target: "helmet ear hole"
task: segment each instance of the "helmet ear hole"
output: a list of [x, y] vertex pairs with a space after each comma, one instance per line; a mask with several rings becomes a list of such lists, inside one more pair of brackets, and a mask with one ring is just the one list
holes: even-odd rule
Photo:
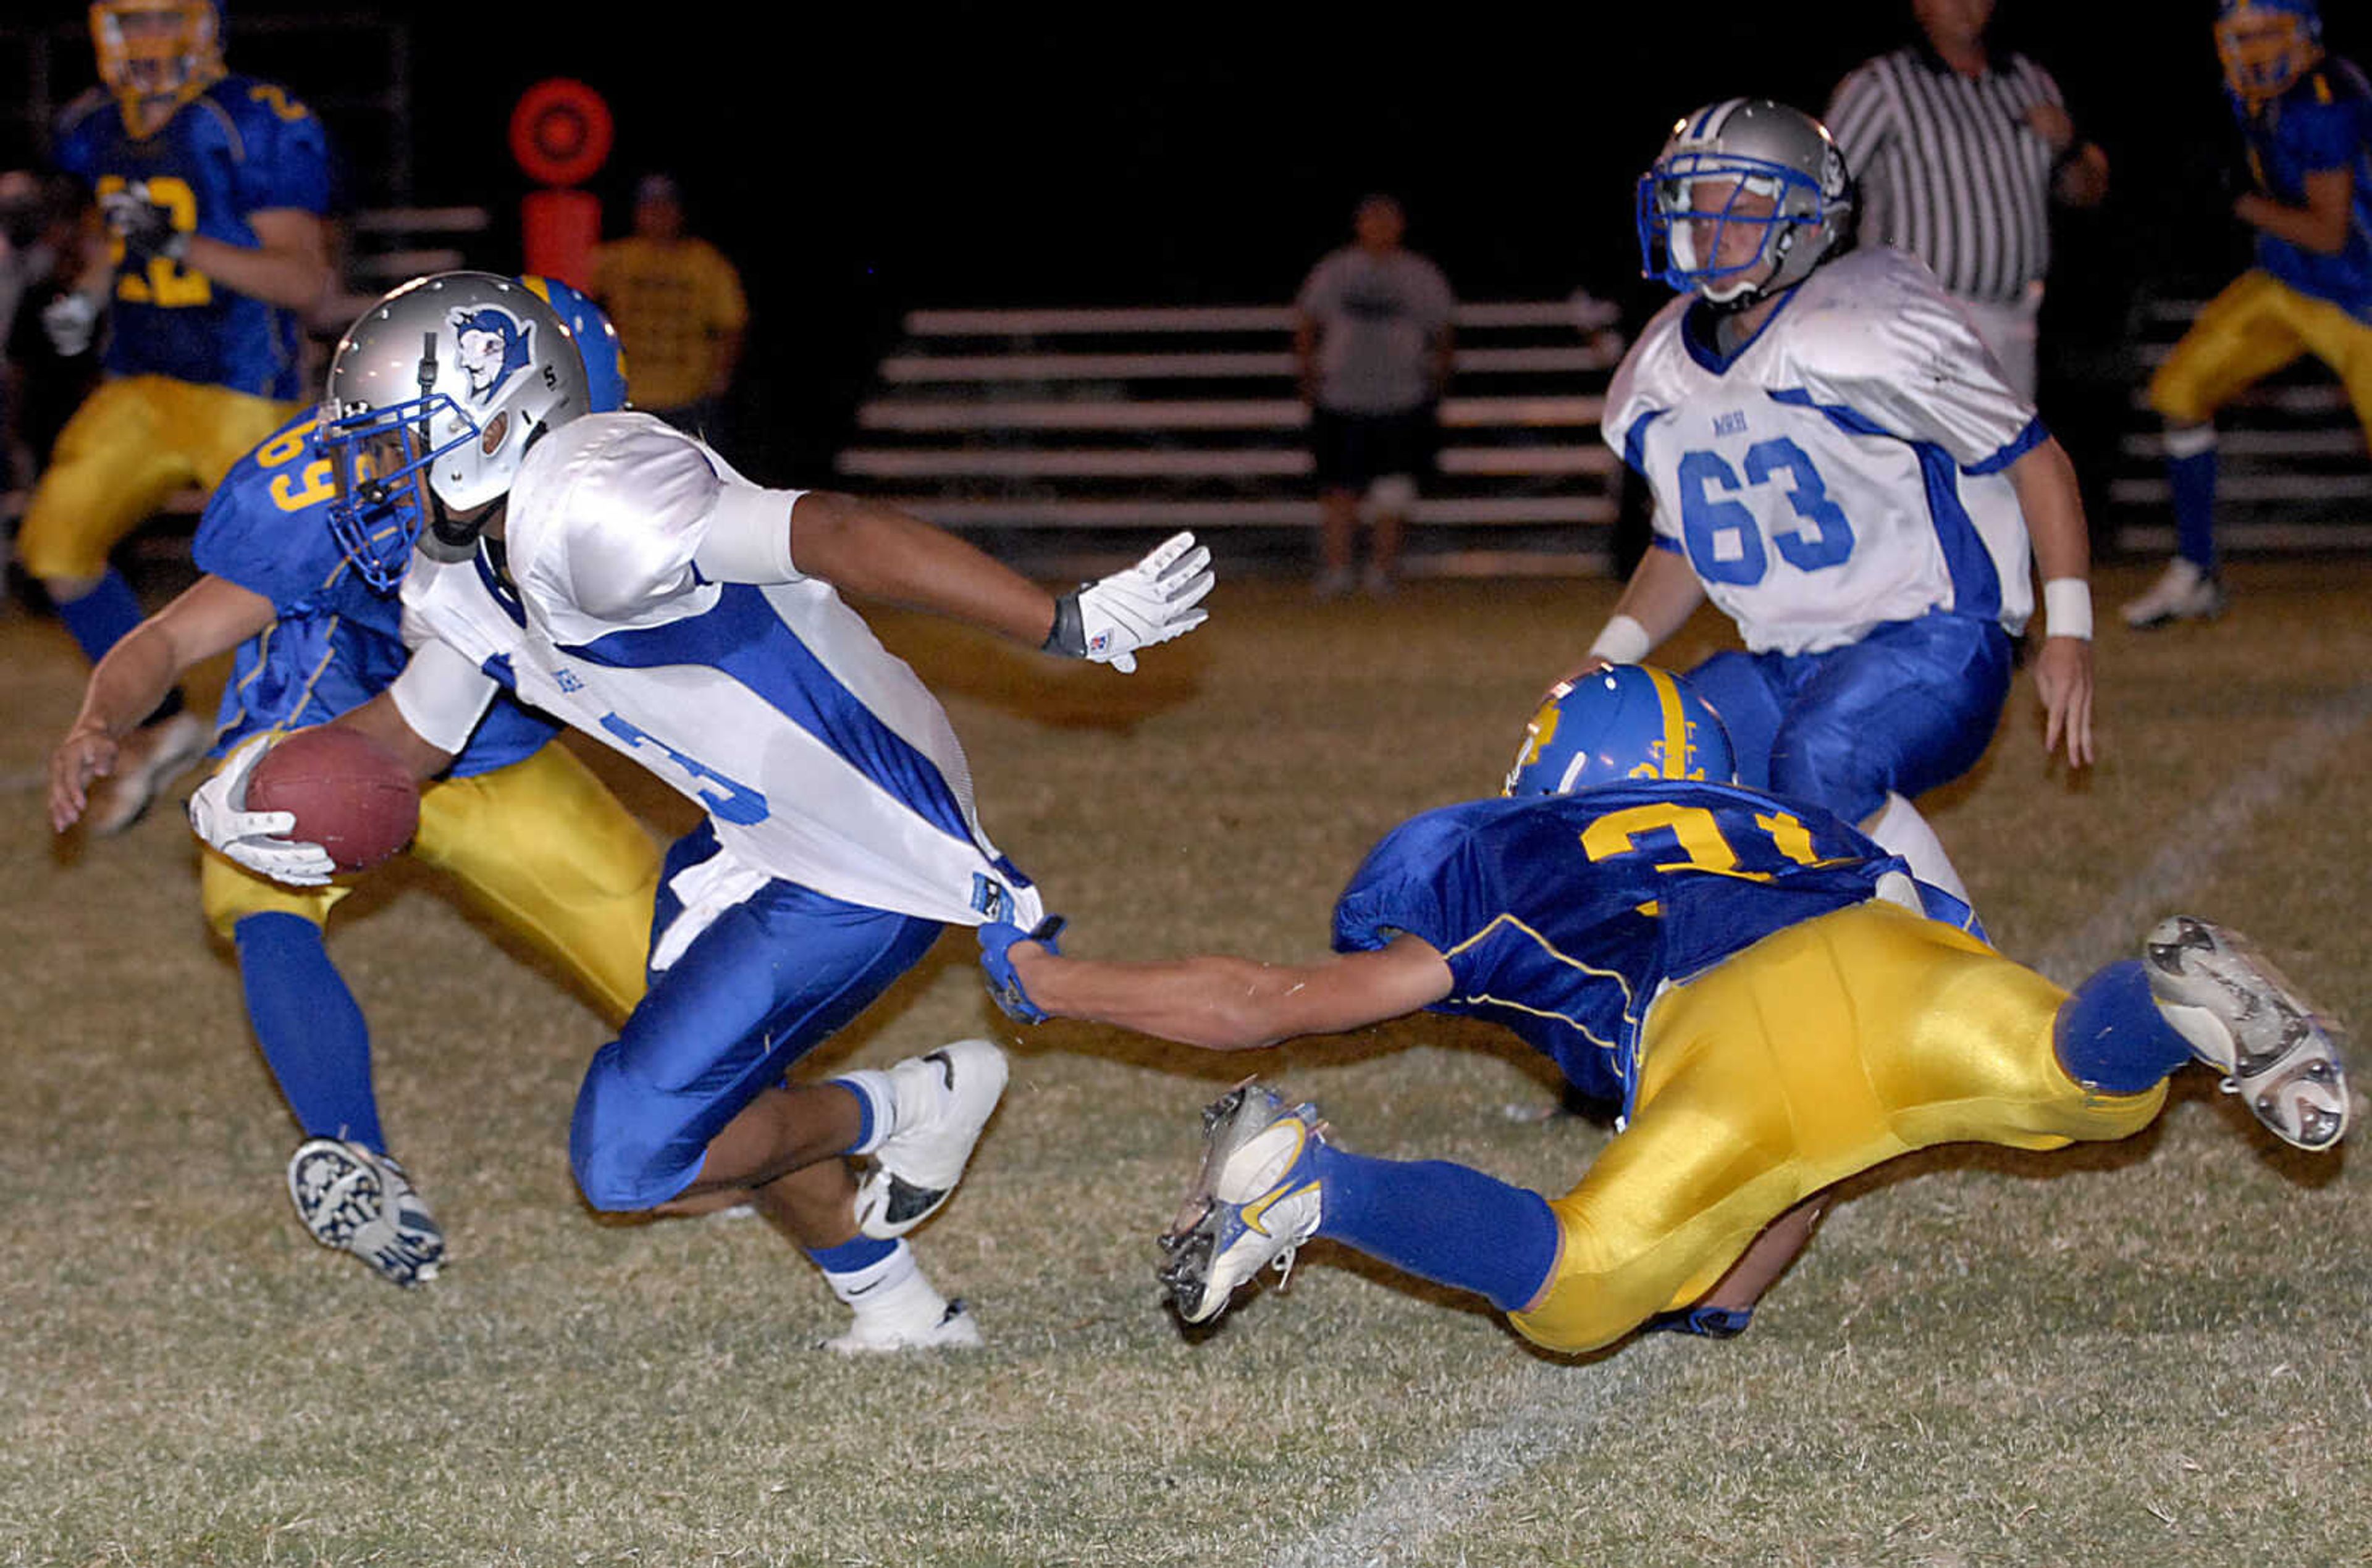
[[507, 434], [509, 416], [507, 411], [499, 411], [486, 423], [480, 440], [480, 447], [483, 455], [491, 456], [499, 448]]

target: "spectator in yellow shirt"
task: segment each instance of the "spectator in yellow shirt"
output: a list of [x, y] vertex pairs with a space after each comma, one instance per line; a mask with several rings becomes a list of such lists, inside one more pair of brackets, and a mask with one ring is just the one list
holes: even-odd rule
[[635, 407], [712, 442], [740, 355], [749, 312], [737, 270], [713, 245], [687, 232], [680, 190], [672, 177], [654, 172], [636, 186], [633, 235], [595, 247], [591, 256], [589, 294], [605, 308], [618, 329], [633, 378]]

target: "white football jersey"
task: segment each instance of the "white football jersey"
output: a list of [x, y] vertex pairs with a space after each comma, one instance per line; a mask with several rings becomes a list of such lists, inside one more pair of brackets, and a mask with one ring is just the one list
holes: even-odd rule
[[768, 586], [708, 582], [693, 564], [720, 494], [753, 488], [704, 445], [645, 414], [589, 415], [552, 430], [529, 453], [512, 487], [502, 544], [458, 564], [414, 559], [402, 588], [407, 642], [442, 641], [519, 697], [626, 755], [707, 810], [725, 854], [748, 873], [781, 877], [853, 902], [958, 924], [1004, 918], [1029, 926], [1043, 916], [1038, 893], [980, 830], [966, 760], [942, 708], [906, 664], [887, 652], [827, 583], [807, 578]]
[[1963, 314], [1917, 259], [1877, 246], [1850, 252], [1816, 269], [1739, 351], [1725, 359], [1683, 327], [1695, 296], [1676, 298], [1649, 324], [1613, 377], [1602, 428], [1607, 442], [1653, 487], [1657, 546], [1681, 552], [1752, 651], [1816, 652], [1856, 641], [1878, 624], [1943, 611], [1999, 620], [2015, 635], [2032, 611], [2029, 537], [2006, 469], [2047, 436], [2033, 409], [2010, 389]]

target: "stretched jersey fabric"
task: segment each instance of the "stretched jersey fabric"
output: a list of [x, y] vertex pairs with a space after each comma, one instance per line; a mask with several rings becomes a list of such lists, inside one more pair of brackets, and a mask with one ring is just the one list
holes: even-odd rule
[[2349, 226], [2345, 244], [2336, 255], [2319, 254], [2262, 229], [2256, 238], [2256, 265], [2301, 293], [2336, 304], [2358, 320], [2372, 325], [2372, 86], [2354, 61], [2329, 56], [2260, 112], [2252, 115], [2236, 96], [2230, 101], [2247, 143], [2254, 171], [2268, 193], [2285, 205], [2306, 206], [2305, 179], [2311, 174], [2344, 169], [2355, 177]]
[[458, 564], [415, 561], [403, 586], [407, 642], [436, 638], [461, 653], [495, 682], [633, 759], [707, 811], [725, 857], [747, 873], [788, 880], [845, 901], [952, 923], [1034, 923], [1043, 913], [1036, 889], [988, 841], [977, 821], [968, 765], [945, 714], [907, 665], [888, 653], [826, 583], [804, 577], [767, 587], [706, 581], [693, 563], [725, 489], [753, 489], [704, 445], [642, 413], [584, 416], [550, 433], [528, 456], [509, 494], [505, 540]]
[[[327, 142], [320, 120], [276, 85], [231, 74], [181, 107], [157, 134], [137, 141], [128, 134], [114, 100], [97, 89], [80, 96], [60, 117], [55, 137], [57, 164], [104, 195], [144, 181], [151, 200], [170, 209], [177, 228], [250, 249], [260, 243], [250, 219], [258, 212], [291, 209], [323, 215], [331, 204], [331, 176]], [[296, 312], [218, 286], [206, 275], [164, 258], [134, 258], [115, 243], [116, 280], [105, 366], [113, 376], [157, 375], [286, 402], [300, 396], [302, 323]]]
[[[1660, 781], [1605, 785], [1566, 796], [1473, 801], [1422, 814], [1395, 830], [1373, 850], [1337, 904], [1332, 942], [1340, 952], [1376, 950], [1403, 933], [1420, 937], [1444, 955], [1456, 983], [1433, 1010], [1483, 1017], [1505, 1026], [1558, 1063], [1571, 1082], [1593, 1098], [1631, 1107], [1640, 1081], [1640, 1029], [1650, 1005], [1667, 983], [1681, 984], [1778, 930], [1882, 895], [1915, 906], [1927, 890], [1913, 884], [1902, 862], [1825, 811], [1731, 785]], [[1930, 912], [1960, 923], [1968, 912], [1937, 905]]]
[[1653, 488], [1657, 547], [1685, 554], [1714, 602], [1735, 620], [1752, 652], [1814, 653], [1856, 641], [1877, 625], [1938, 612], [1999, 621], [2014, 635], [2030, 616], [2029, 541], [2006, 469], [2049, 436], [2031, 408], [2006, 386], [1964, 316], [1920, 261], [1877, 246], [1828, 261], [1787, 295], [1753, 339], [1726, 357], [1713, 349], [1710, 309], [1691, 295], [1672, 301], [1647, 327], [1617, 372], [1607, 399], [1604, 438]]
[[[198, 568], [271, 600], [277, 621], [238, 647], [220, 708], [215, 755], [223, 755], [258, 730], [288, 729], [324, 723], [384, 691], [407, 662], [398, 599], [373, 590], [353, 573], [328, 526], [326, 509], [335, 492], [331, 464], [311, 443], [316, 416], [309, 412], [289, 422], [232, 467], [211, 496], [192, 543]], [[451, 768], [452, 777], [468, 777], [499, 769], [528, 756], [558, 733], [558, 724], [506, 700], [497, 702]]]

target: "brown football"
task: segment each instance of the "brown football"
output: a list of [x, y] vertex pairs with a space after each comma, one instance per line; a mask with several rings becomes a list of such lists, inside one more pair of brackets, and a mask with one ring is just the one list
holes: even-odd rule
[[268, 750], [249, 775], [245, 796], [248, 810], [285, 810], [296, 818], [290, 838], [320, 844], [342, 871], [358, 871], [378, 865], [406, 847], [418, 829], [419, 793], [408, 768], [391, 750], [361, 731], [337, 725], [296, 730]]

